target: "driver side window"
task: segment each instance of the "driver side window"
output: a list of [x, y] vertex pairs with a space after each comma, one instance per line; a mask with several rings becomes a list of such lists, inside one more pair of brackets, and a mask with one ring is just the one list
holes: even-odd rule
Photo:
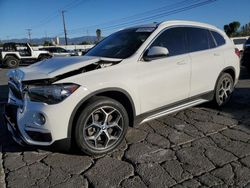
[[155, 46], [159, 46], [167, 48], [169, 52], [168, 56], [173, 56], [182, 54], [186, 53], [186, 44], [185, 33], [184, 28], [180, 28], [182, 27], [178, 28], [171, 28], [166, 30], [157, 37], [155, 41], [151, 44], [150, 48]]

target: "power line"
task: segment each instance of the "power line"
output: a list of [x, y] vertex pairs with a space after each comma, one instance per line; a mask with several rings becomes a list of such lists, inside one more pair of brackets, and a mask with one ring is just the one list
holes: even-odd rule
[[109, 21], [98, 24], [82, 27], [74, 29], [69, 30], [70, 32], [74, 32], [79, 30], [80, 31], [87, 29], [101, 27], [103, 25], [107, 25], [119, 23], [123, 21], [123, 22], [125, 21], [134, 19], [142, 17], [142, 18], [146, 16], [161, 12], [165, 12], [167, 10], [180, 7], [181, 6], [183, 6], [188, 3], [193, 3], [202, 0], [182, 0], [182, 1], [168, 5], [166, 5], [162, 7], [147, 11], [146, 11], [139, 13], [126, 17], [118, 19], [116, 19]]
[[151, 16], [136, 20], [123, 23], [101, 28], [104, 30], [114, 29], [127, 26], [133, 26], [134, 24], [138, 24], [147, 22], [153, 20], [165, 17], [182, 12], [186, 11], [199, 7], [203, 6], [207, 4], [213, 3], [214, 2], [219, 0], [206, 0], [206, 1], [198, 3], [184, 7], [177, 9], [169, 11], [159, 14], [158, 14]]
[[[120, 19], [118, 20], [125, 20], [123, 23], [116, 24], [112, 24], [108, 26], [102, 27], [99, 26], [103, 24], [95, 25], [96, 26], [100, 28], [104, 31], [115, 29], [123, 27], [133, 26], [133, 25], [147, 22], [153, 20], [158, 19], [182, 12], [186, 11], [199, 7], [212, 3], [219, 0], [207, 0], [203, 1], [199, 0], [191, 1], [190, 3], [190, 0], [185, 0], [187, 1], [180, 1], [182, 2], [172, 4], [168, 6], [164, 6], [165, 10], [161, 8], [161, 11], [159, 11], [159, 9], [149, 11], [148, 10], [146, 15], [150, 15], [147, 13], [150, 12], [152, 13], [151, 16], [144, 16], [140, 18], [127, 21], [126, 20], [126, 18], [132, 18], [133, 16], [128, 17]], [[71, 34], [76, 34], [80, 28], [76, 29], [70, 30], [68, 32]], [[91, 27], [87, 27], [81, 28], [82, 30], [85, 28], [91, 28], [94, 26], [89, 26]], [[142, 13], [140, 14], [146, 14], [144, 13], [146, 12]], [[173, 8], [173, 7], [177, 7], [178, 8]], [[188, 4], [185, 3], [189, 2], [188, 3]], [[177, 5], [178, 3], [178, 7]]]

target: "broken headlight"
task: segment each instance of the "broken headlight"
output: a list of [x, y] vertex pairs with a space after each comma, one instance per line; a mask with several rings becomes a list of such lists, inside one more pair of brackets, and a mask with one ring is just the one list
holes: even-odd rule
[[53, 84], [55, 85], [37, 86], [29, 86], [28, 91], [28, 95], [31, 101], [36, 102], [43, 102], [49, 104], [56, 104], [62, 101], [72, 94], [74, 91], [78, 89], [79, 85], [75, 84]]

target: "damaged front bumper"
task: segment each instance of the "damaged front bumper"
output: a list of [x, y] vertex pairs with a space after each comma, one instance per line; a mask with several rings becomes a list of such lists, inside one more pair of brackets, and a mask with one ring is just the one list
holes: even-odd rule
[[13, 105], [9, 104], [6, 104], [4, 108], [3, 116], [4, 116], [5, 123], [7, 127], [9, 132], [11, 133], [13, 140], [17, 143], [22, 146], [27, 145], [51, 145], [49, 144], [52, 140], [52, 138], [50, 133], [44, 133], [32, 130], [25, 130], [25, 134], [23, 134], [21, 130], [19, 128], [17, 122], [17, 116], [18, 106]]
[[11, 134], [12, 137], [15, 142], [22, 146], [26, 145], [25, 140], [22, 135], [17, 125], [16, 118], [17, 111], [17, 107], [13, 105], [9, 105], [7, 103], [4, 107], [3, 115], [5, 122], [6, 125], [8, 130]]

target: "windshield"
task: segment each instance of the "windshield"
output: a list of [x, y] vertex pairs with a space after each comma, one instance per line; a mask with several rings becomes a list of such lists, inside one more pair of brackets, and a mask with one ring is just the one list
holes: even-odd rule
[[129, 57], [134, 54], [137, 50], [149, 36], [154, 30], [156, 28], [133, 28], [131, 29], [127, 29], [120, 31], [117, 32], [104, 39], [104, 40], [99, 43], [86, 54], [88, 56], [95, 56], [111, 58], [115, 58], [124, 59]]

